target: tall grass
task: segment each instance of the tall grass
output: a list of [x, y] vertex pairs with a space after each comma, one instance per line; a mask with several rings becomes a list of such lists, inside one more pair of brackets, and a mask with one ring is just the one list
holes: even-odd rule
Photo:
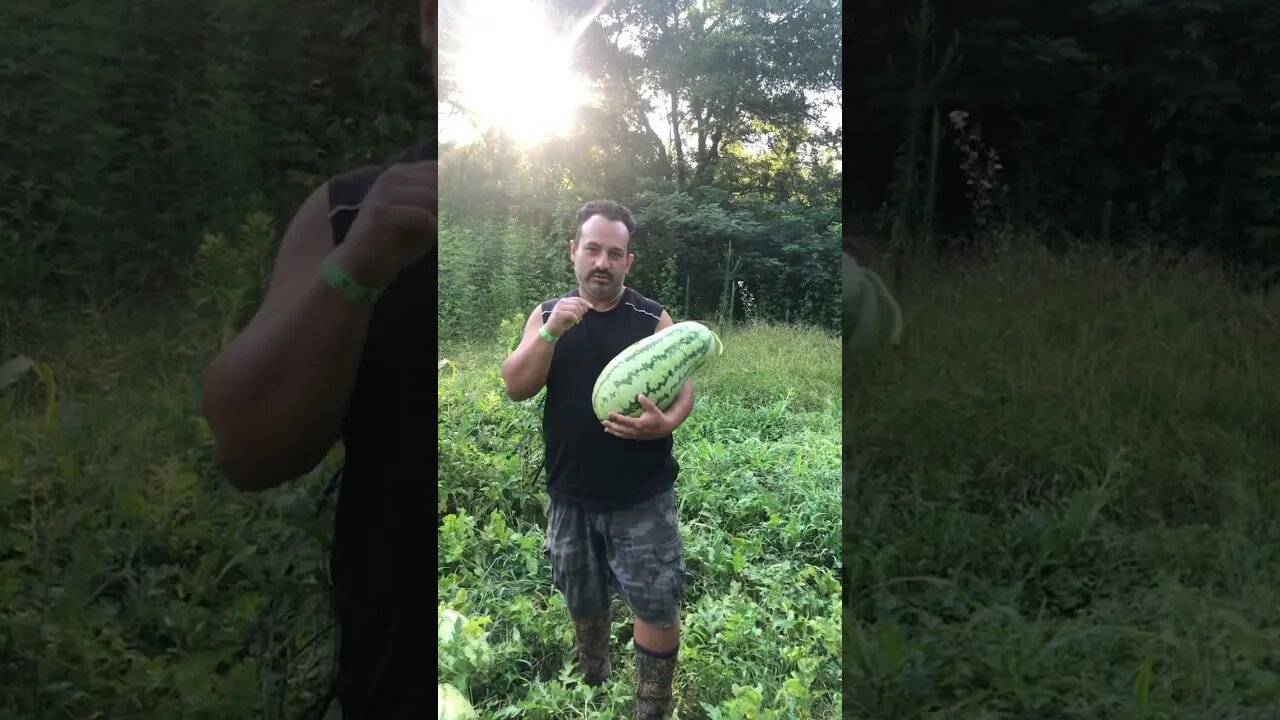
[[178, 307], [117, 308], [68, 316], [50, 313], [39, 336], [22, 337], [17, 348], [40, 364], [45, 374], [29, 373], [0, 395], [0, 604], [0, 709], [0, 717], [109, 717], [178, 716], [191, 718], [294, 717], [326, 682], [332, 654], [323, 553], [329, 538], [328, 517], [317, 499], [330, 463], [292, 486], [256, 497], [230, 492], [212, 466], [210, 439], [199, 410], [199, 373], [222, 329]]
[[209, 432], [200, 414], [200, 372], [256, 294], [259, 251], [270, 244], [271, 236], [261, 218], [247, 223], [235, 250], [210, 237], [208, 263], [191, 277], [189, 298], [144, 298], [51, 305], [29, 302], [22, 316], [6, 319], [0, 364], [19, 354], [36, 365], [0, 392], [0, 606], [0, 718], [73, 717], [294, 718], [326, 684], [333, 656], [325, 560], [332, 520], [322, 492], [336, 456], [304, 478], [274, 492], [246, 497], [229, 489], [213, 467]]
[[912, 272], [916, 280], [902, 295], [909, 325], [904, 348], [866, 361], [846, 388], [844, 540], [845, 594], [844, 696], [851, 716], [910, 718], [1264, 718], [1280, 709], [1280, 630], [1273, 612], [1280, 602], [1280, 487], [1276, 480], [1280, 465], [1280, 338], [1275, 297], [1243, 296], [1215, 266], [1196, 258], [1019, 249]]

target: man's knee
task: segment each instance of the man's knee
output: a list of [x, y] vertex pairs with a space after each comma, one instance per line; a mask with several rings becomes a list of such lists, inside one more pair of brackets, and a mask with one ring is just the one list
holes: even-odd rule
[[647, 621], [636, 615], [634, 625], [634, 641], [636, 645], [650, 652], [664, 653], [674, 650], [679, 644], [680, 629], [678, 620], [664, 620], [656, 617], [653, 622]]
[[678, 630], [678, 619], [656, 619], [646, 620], [636, 615], [635, 620], [636, 625], [642, 625], [657, 631], [674, 631]]

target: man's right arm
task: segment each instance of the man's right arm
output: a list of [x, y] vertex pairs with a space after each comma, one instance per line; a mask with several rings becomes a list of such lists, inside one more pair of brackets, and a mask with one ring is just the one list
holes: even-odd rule
[[285, 233], [264, 302], [244, 331], [217, 355], [204, 376], [202, 408], [214, 434], [216, 463], [233, 487], [242, 491], [255, 491], [277, 486], [314, 468], [337, 440], [354, 384], [372, 309], [347, 302], [322, 279], [321, 264], [331, 253], [338, 253], [328, 219], [326, 186], [322, 185], [305, 201]]
[[521, 343], [503, 362], [502, 374], [508, 397], [517, 402], [529, 399], [536, 395], [545, 385], [555, 346], [543, 339], [538, 332], [543, 325], [541, 306], [535, 308], [527, 320]]

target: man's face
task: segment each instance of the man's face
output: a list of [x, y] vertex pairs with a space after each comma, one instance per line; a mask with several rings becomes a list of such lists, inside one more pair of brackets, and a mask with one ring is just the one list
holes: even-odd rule
[[629, 233], [622, 221], [613, 221], [601, 215], [594, 215], [583, 224], [579, 239], [570, 243], [570, 255], [580, 286], [590, 295], [599, 299], [611, 299], [619, 293], [628, 270], [635, 258], [629, 252]]

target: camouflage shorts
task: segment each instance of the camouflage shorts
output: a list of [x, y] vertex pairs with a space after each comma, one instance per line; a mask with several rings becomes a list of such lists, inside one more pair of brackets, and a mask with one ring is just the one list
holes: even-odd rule
[[592, 511], [552, 501], [549, 505], [546, 550], [551, 564], [554, 584], [564, 596], [573, 619], [599, 617], [610, 609], [611, 589], [617, 592], [641, 621], [659, 628], [669, 627], [678, 619], [685, 578], [683, 543], [677, 521], [675, 492], [673, 488], [626, 510]]

